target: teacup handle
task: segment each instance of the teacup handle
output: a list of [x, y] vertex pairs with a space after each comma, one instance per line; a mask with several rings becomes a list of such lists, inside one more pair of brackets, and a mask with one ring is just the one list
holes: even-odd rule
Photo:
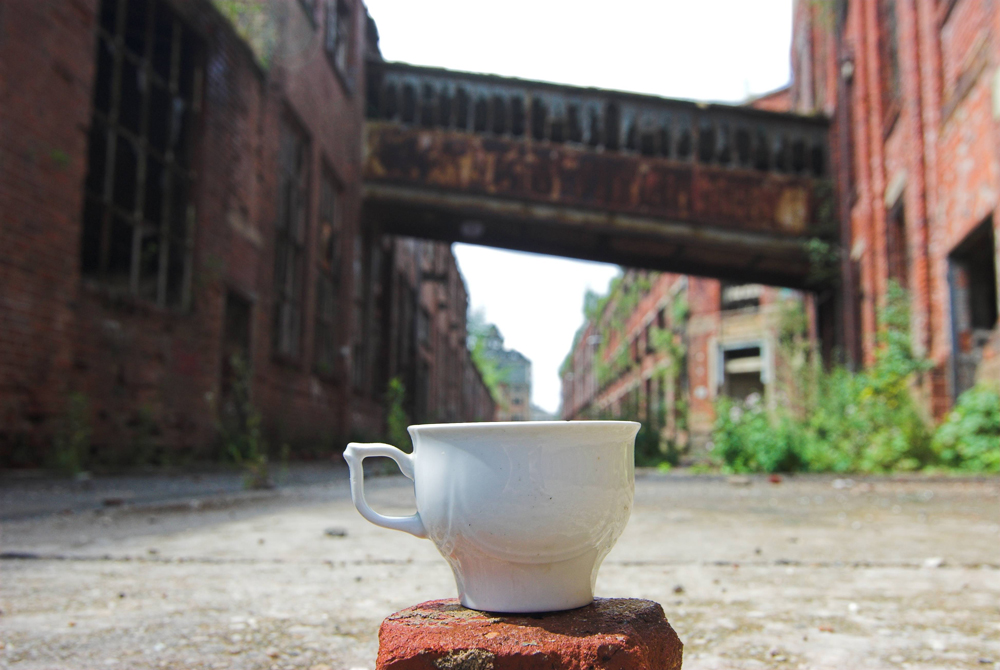
[[401, 517], [392, 517], [379, 514], [370, 508], [364, 497], [364, 481], [363, 460], [367, 457], [381, 456], [390, 458], [395, 461], [404, 475], [412, 481], [414, 477], [413, 456], [405, 453], [393, 446], [381, 443], [365, 444], [351, 443], [345, 448], [344, 457], [349, 465], [351, 493], [354, 505], [364, 518], [376, 525], [391, 529], [404, 531], [420, 538], [427, 538], [427, 533], [418, 513], [411, 516]]

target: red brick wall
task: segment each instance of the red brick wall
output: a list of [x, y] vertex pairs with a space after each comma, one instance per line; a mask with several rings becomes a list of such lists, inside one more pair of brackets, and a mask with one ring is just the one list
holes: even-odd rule
[[76, 319], [80, 282], [76, 269], [79, 261], [79, 218], [82, 207], [82, 186], [86, 169], [86, 130], [89, 124], [90, 93], [94, 67], [92, 33], [96, 3], [51, 1], [4, 3], [0, 10], [0, 191], [0, 442], [26, 460], [33, 458], [49, 417], [63, 406], [74, 369], [73, 344], [78, 335]]
[[[852, 66], [853, 79], [837, 78], [838, 86], [851, 86], [850, 110], [835, 110], [839, 122], [851, 118], [850, 141], [855, 179], [854, 192], [839, 193], [840, 206], [849, 208], [851, 257], [861, 266], [860, 306], [864, 361], [873, 361], [878, 308], [883, 304], [888, 280], [887, 211], [898, 197], [904, 203], [909, 257], [908, 282], [911, 293], [912, 331], [914, 347], [932, 360], [936, 369], [919, 382], [930, 413], [940, 417], [954, 399], [950, 385], [952, 308], [948, 285], [948, 256], [977, 225], [992, 215], [995, 240], [1000, 224], [996, 213], [1000, 200], [1000, 138], [993, 101], [997, 65], [1000, 61], [1000, 7], [988, 0], [897, 0], [898, 48], [902, 86], [899, 115], [893, 123], [884, 113], [882, 52], [879, 47], [879, 26], [875, 2], [851, 2], [841, 34], [835, 32], [836, 22], [824, 22], [802, 2], [796, 2], [795, 44], [834, 43], [825, 62], [812, 61], [809, 76], [796, 77], [792, 96], [801, 102], [810, 98], [805, 85], [842, 58]], [[983, 358], [996, 361], [1000, 337], [996, 333]], [[837, 161], [851, 158], [835, 155]]]
[[[332, 381], [312, 372], [320, 164], [325, 160], [341, 182], [342, 310], [340, 341], [347, 345], [350, 332], [351, 250], [360, 219], [359, 163], [364, 79], [361, 68], [367, 13], [356, 2], [352, 64], [356, 90], [348, 93], [322, 49], [322, 20], [310, 24], [298, 0], [272, 5], [286, 31], [269, 72], [262, 72], [245, 43], [207, 0], [172, 0], [170, 4], [205, 43], [203, 103], [197, 136], [195, 166], [198, 174], [192, 199], [196, 212], [191, 310], [164, 309], [135, 298], [115, 296], [98, 283], [80, 276], [81, 213], [94, 68], [94, 24], [98, 0], [5, 3], [0, 10], [0, 98], [4, 116], [0, 129], [0, 335], [0, 459], [40, 464], [71, 391], [87, 396], [94, 447], [104, 461], [129, 461], [144, 430], [173, 455], [209, 456], [215, 437], [213, 404], [219, 401], [224, 313], [227, 291], [251, 301], [254, 391], [274, 446], [285, 441], [312, 449], [333, 447], [348, 430], [347, 362]], [[311, 137], [307, 248], [301, 358], [281, 363], [272, 354], [273, 275], [278, 133], [282, 114], [294, 115]], [[357, 399], [359, 415], [375, 424], [381, 424], [381, 398]]]

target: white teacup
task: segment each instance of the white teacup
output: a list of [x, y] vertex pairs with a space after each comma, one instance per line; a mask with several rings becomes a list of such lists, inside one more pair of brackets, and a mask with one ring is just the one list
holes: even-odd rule
[[[359, 512], [374, 524], [431, 539], [453, 568], [461, 603], [468, 608], [500, 612], [538, 612], [567, 610], [591, 603], [598, 569], [625, 527], [631, 511], [634, 492], [634, 442], [639, 423], [611, 421], [546, 422], [474, 423], [418, 425], [408, 428], [414, 448], [411, 456], [387, 444], [349, 444], [343, 454], [349, 465], [352, 497]], [[414, 483], [417, 514], [406, 517], [387, 517], [373, 511], [364, 500], [362, 460], [372, 456], [391, 457]]]

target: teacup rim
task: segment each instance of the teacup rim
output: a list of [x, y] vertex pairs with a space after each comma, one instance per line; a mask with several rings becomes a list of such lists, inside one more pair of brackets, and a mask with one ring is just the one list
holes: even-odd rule
[[605, 427], [618, 426], [630, 426], [641, 428], [641, 423], [636, 421], [620, 420], [551, 420], [547, 421], [507, 421], [493, 422], [489, 421], [475, 422], [440, 423], [422, 424], [415, 424], [408, 426], [407, 432], [417, 429], [453, 430], [475, 428], [491, 427], [502, 428], [536, 428], [574, 426]]

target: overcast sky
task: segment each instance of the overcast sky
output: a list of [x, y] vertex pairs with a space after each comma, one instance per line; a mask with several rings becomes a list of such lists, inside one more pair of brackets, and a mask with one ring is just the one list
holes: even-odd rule
[[[599, 1], [507, 0], [501, 3], [478, 0], [365, 0], [379, 28], [381, 51], [387, 60], [587, 86], [707, 101], [736, 102], [780, 87], [788, 82], [792, 0], [637, 0]], [[604, 292], [617, 267], [457, 244], [454, 249], [469, 290], [472, 308], [483, 308], [487, 319], [498, 325], [507, 346], [523, 352], [533, 363], [532, 402], [553, 413], [560, 404], [559, 366], [582, 319], [582, 299], [587, 287]]]

